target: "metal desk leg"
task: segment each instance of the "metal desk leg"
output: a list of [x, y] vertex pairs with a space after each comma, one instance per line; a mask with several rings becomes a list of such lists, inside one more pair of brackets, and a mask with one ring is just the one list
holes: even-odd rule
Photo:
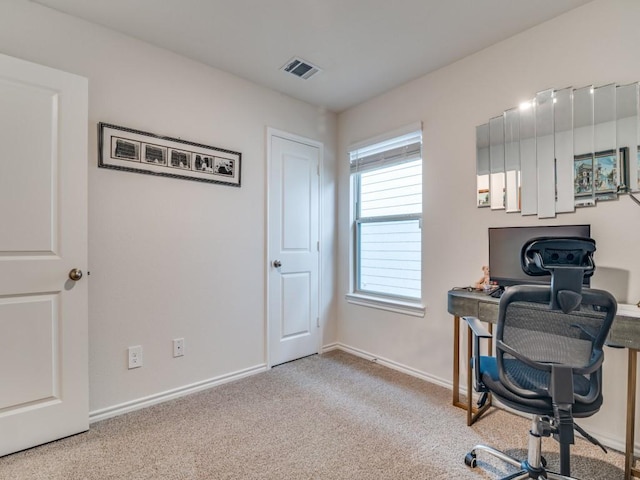
[[453, 397], [452, 402], [454, 406], [465, 408], [460, 402], [459, 381], [460, 365], [459, 356], [460, 320], [460, 316], [454, 316], [454, 333], [453, 338], [454, 342], [453, 349]]
[[[453, 389], [453, 405], [467, 411], [467, 425], [470, 426], [491, 406], [491, 399], [490, 394], [485, 405], [479, 409], [473, 405], [473, 396], [472, 375], [469, 369], [472, 356], [473, 342], [471, 328], [467, 329], [468, 336], [466, 357], [467, 381], [467, 394], [465, 403], [460, 401], [460, 384], [459, 380], [460, 370], [460, 316], [454, 316], [454, 330]], [[492, 338], [489, 341], [489, 351], [492, 352]], [[493, 325], [489, 324], [489, 330], [492, 334]]]
[[631, 477], [640, 478], [640, 470], [634, 468], [635, 460], [634, 452], [635, 438], [635, 420], [636, 398], [637, 366], [637, 350], [629, 348], [628, 351], [628, 367], [627, 390], [627, 407], [626, 430], [625, 461], [625, 480], [631, 480]]

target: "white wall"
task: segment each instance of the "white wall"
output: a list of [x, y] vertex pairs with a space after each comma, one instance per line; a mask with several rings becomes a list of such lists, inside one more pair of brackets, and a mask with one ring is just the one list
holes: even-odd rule
[[[598, 246], [596, 261], [598, 269], [592, 285], [612, 290], [622, 302], [637, 302], [640, 298], [640, 257], [636, 254], [640, 234], [640, 209], [627, 197], [542, 221], [536, 218], [476, 208], [475, 147], [475, 127], [547, 89], [640, 81], [640, 69], [636, 46], [640, 44], [640, 3], [636, 0], [597, 0], [580, 8], [344, 112], [339, 117], [338, 299], [339, 341], [344, 345], [403, 366], [445, 384], [452, 384], [453, 319], [447, 312], [447, 290], [452, 287], [470, 285], [482, 276], [481, 266], [487, 263], [487, 228], [498, 226], [589, 223]], [[349, 248], [350, 236], [348, 163], [346, 153], [349, 145], [417, 120], [424, 121], [424, 167], [423, 290], [426, 318], [417, 318], [350, 304], [343, 298], [349, 287]], [[609, 443], [621, 448], [624, 440], [626, 377], [626, 351], [607, 349], [605, 367], [605, 405], [599, 415], [581, 422]]]
[[[88, 77], [89, 81], [89, 248], [90, 408], [92, 412], [266, 363], [265, 332], [266, 126], [270, 126], [325, 143], [323, 199], [323, 298], [321, 303], [325, 345], [336, 340], [332, 300], [334, 247], [336, 115], [123, 35], [56, 12], [24, 0], [3, 0], [0, 4], [0, 52]], [[97, 123], [101, 121], [242, 152], [242, 188], [236, 188], [97, 168]], [[144, 368], [126, 370], [126, 346], [140, 344], [144, 349]], [[185, 357], [172, 359], [172, 338], [185, 337]]]

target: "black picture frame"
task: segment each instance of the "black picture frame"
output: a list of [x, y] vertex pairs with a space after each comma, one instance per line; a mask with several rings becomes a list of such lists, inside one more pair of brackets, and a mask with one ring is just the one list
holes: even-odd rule
[[103, 168], [211, 183], [239, 187], [241, 186], [241, 172], [242, 154], [238, 152], [171, 137], [164, 136], [111, 124], [100, 122], [98, 126], [98, 166]]

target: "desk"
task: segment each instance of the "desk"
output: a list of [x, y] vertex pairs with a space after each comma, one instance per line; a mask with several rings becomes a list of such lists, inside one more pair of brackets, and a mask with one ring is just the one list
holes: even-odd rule
[[[493, 326], [497, 321], [499, 305], [499, 300], [482, 293], [463, 290], [450, 290], [448, 294], [448, 312], [454, 316], [453, 401], [453, 405], [467, 410], [467, 424], [472, 425], [490, 405], [490, 400], [480, 411], [472, 406], [472, 375], [467, 374], [467, 401], [463, 403], [460, 399], [460, 324], [462, 316], [473, 316], [488, 324], [491, 332]], [[637, 380], [637, 355], [640, 348], [640, 313], [632, 308], [619, 306], [618, 311], [606, 344], [612, 347], [628, 348], [627, 404], [625, 454], [625, 480], [629, 480], [633, 477], [640, 478], [640, 469], [634, 467], [635, 419], [636, 400], [635, 396]], [[470, 365], [472, 353], [472, 339], [469, 333], [467, 342], [466, 365]], [[488, 349], [493, 350], [491, 344]]]

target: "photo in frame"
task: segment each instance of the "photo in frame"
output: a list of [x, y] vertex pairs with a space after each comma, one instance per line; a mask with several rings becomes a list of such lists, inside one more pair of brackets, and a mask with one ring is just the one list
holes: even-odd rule
[[593, 196], [593, 154], [586, 154], [584, 155], [579, 155], [574, 157], [574, 193], [575, 197]]
[[594, 181], [596, 196], [598, 200], [609, 200], [617, 198], [617, 194], [619, 182], [618, 173], [618, 162], [617, 155], [615, 150], [609, 150], [611, 151], [597, 152], [594, 159]]
[[100, 122], [98, 126], [98, 166], [104, 168], [212, 183], [241, 187], [241, 153], [229, 150], [170, 137], [161, 136], [146, 132]]

